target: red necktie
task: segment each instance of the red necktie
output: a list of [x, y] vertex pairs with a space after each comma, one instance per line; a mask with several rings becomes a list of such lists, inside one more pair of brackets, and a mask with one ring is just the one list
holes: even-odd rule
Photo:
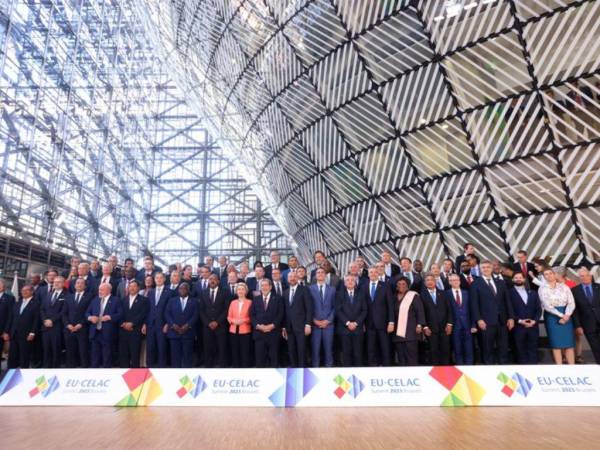
[[468, 275], [467, 280], [469, 285], [471, 285], [473, 281], [473, 280], [471, 275]]
[[528, 276], [527, 265], [526, 263], [522, 263], [522, 272], [525, 277], [527, 277]]
[[459, 307], [461, 306], [461, 298], [458, 290], [454, 292], [456, 292], [456, 301]]

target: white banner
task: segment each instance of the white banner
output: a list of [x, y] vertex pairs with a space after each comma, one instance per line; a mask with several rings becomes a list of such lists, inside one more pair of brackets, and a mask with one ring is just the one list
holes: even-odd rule
[[56, 405], [129, 406], [223, 406], [306, 407], [425, 406], [600, 406], [600, 365], [554, 366], [478, 366], [351, 368], [260, 369], [13, 369], [7, 373], [0, 384], [0, 406]]

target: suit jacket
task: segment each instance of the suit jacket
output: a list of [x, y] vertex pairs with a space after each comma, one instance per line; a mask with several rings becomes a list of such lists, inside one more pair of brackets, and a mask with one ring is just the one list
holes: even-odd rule
[[256, 329], [256, 326], [260, 324], [264, 325], [273, 324], [275, 325], [275, 329], [268, 334], [277, 333], [283, 323], [284, 311], [283, 298], [271, 291], [267, 309], [265, 310], [263, 298], [262, 294], [254, 297], [250, 310], [250, 313], [252, 322], [253, 336], [256, 338], [266, 334]]
[[427, 325], [433, 334], [443, 333], [447, 324], [454, 324], [453, 310], [446, 296], [442, 295], [444, 291], [436, 290], [436, 302], [434, 303], [433, 298], [428, 289], [424, 288], [421, 292], [421, 298], [423, 305], [425, 315], [426, 327]]
[[[287, 281], [283, 280], [280, 280], [281, 286], [281, 292], [280, 296], [283, 296], [283, 293], [288, 289], [288, 285]], [[273, 287], [272, 289], [274, 293], [278, 293], [276, 291], [275, 282], [273, 282]]]
[[123, 278], [120, 281], [117, 288], [117, 295], [119, 298], [123, 298], [128, 295], [127, 293], [126, 286], [128, 285], [127, 280]]
[[471, 318], [469, 290], [460, 288], [460, 294], [461, 302], [460, 306], [457, 304], [453, 289], [448, 289], [442, 294], [452, 309], [453, 327], [453, 331], [460, 330], [468, 330], [476, 327]]
[[[108, 281], [111, 286], [112, 287], [111, 292], [112, 295], [116, 295], [118, 294], [117, 290], [119, 286], [120, 279], [114, 277], [113, 275], [109, 276], [109, 281]], [[102, 279], [105, 277], [102, 275], [97, 279], [98, 283], [98, 288], [102, 283]]]
[[[169, 299], [165, 309], [165, 318], [169, 329], [167, 335], [168, 338], [175, 339], [193, 340], [196, 335], [196, 326], [199, 316], [199, 302], [194, 298], [188, 297], [184, 311], [181, 307], [181, 298], [178, 296], [174, 296]], [[187, 324], [189, 328], [184, 334], [180, 335], [173, 329], [173, 325], [183, 326], [183, 325]]]
[[75, 301], [76, 294], [68, 293], [65, 298], [65, 302], [63, 306], [62, 315], [62, 323], [65, 328], [68, 325], [76, 325], [80, 324], [85, 328], [89, 325], [86, 312], [90, 303], [94, 297], [90, 294], [84, 292], [78, 305]]
[[393, 323], [395, 320], [392, 300], [389, 293], [388, 288], [385, 283], [378, 281], [376, 286], [375, 297], [371, 298], [370, 288], [371, 290], [370, 281], [362, 288], [365, 295], [367, 304], [367, 310], [366, 325], [367, 329], [386, 330], [388, 323]]
[[[362, 291], [355, 289], [351, 298], [346, 287], [344, 287], [337, 292], [335, 309], [336, 321], [337, 324], [336, 329], [338, 334], [346, 335], [351, 334], [362, 334], [364, 331], [364, 325], [367, 315], [368, 308], [366, 294]], [[355, 322], [359, 325], [356, 330], [352, 332], [344, 325], [348, 322]]]
[[[93, 296], [98, 295], [98, 285], [99, 281], [89, 273], [86, 280], [86, 285], [85, 292], [90, 294]], [[75, 291], [75, 281], [80, 277], [76, 277], [69, 285], [69, 292], [74, 293]]]
[[15, 300], [14, 296], [6, 292], [0, 294], [0, 333], [8, 332], [8, 328], [10, 324], [10, 321]]
[[48, 285], [46, 281], [42, 281], [39, 286], [36, 290], [34, 295], [41, 305], [44, 299], [48, 297], [49, 293], [48, 289]]
[[[135, 278], [135, 279], [140, 282], [143, 287], [144, 285], [144, 281], [146, 277], [146, 272], [143, 268], [137, 271]], [[157, 273], [161, 271], [155, 268], [154, 268], [151, 273], [152, 277]]]
[[[272, 271], [273, 267], [271, 263], [265, 267], [265, 277], [271, 279], [272, 279]], [[279, 262], [278, 267], [280, 270], [282, 274], [282, 279], [284, 278], [283, 275], [284, 272], [289, 270], [289, 264]]]
[[585, 294], [584, 289], [582, 284], [575, 286], [572, 290], [576, 305], [573, 317], [575, 327], [582, 327], [586, 333], [595, 333], [600, 326], [600, 285], [596, 283], [592, 283], [592, 288], [593, 298], [591, 303]]
[[390, 277], [392, 278], [398, 275], [400, 272], [401, 271], [400, 266], [394, 263], [391, 263], [391, 270]]
[[538, 294], [535, 290], [527, 290], [527, 304], [524, 303], [516, 288], [510, 288], [509, 293], [510, 301], [513, 309], [515, 322], [524, 319], [532, 319], [536, 321], [539, 321], [542, 311], [541, 304]]
[[[61, 327], [62, 311], [64, 307], [65, 299], [67, 294], [66, 290], [63, 289], [57, 297], [53, 305], [52, 302], [52, 295], [46, 296], [42, 301], [40, 311], [41, 331], [48, 331], [52, 329], [60, 329]], [[48, 328], [43, 325], [44, 320], [51, 320], [53, 324], [52, 328]]]
[[324, 290], [324, 297], [322, 301], [318, 284], [314, 284], [310, 286], [309, 291], [311, 295], [313, 304], [313, 319], [320, 320], [329, 320], [329, 326], [333, 326], [335, 314], [335, 301], [336, 289], [329, 285], [325, 285]]
[[8, 328], [8, 332], [11, 339], [24, 339], [31, 333], [36, 333], [39, 327], [40, 302], [34, 296], [27, 304], [22, 313], [20, 311], [23, 300], [21, 297], [13, 305], [13, 309], [11, 315], [10, 325]]
[[[252, 305], [252, 300], [245, 300], [243, 303], [241, 313], [239, 307], [239, 301], [235, 301], [231, 301], [228, 312], [229, 332], [233, 334], [237, 333], [238, 334], [249, 334], [252, 330], [252, 323], [250, 314], [250, 310]], [[240, 325], [235, 325], [233, 320], [244, 320], [244, 323]]]
[[483, 319], [489, 327], [495, 325], [504, 326], [507, 320], [514, 317], [511, 303], [509, 300], [508, 290], [504, 282], [495, 280], [495, 284], [497, 291], [496, 295], [490, 288], [484, 278], [477, 277], [471, 286], [470, 291], [470, 303], [472, 319], [475, 323]]
[[210, 295], [210, 289], [203, 291], [199, 301], [199, 315], [202, 326], [207, 327], [210, 322], [215, 321], [219, 324], [219, 326], [225, 327], [228, 325], [227, 321], [227, 317], [229, 306], [229, 295], [227, 290], [219, 286], [215, 298], [215, 302], [213, 305]]
[[289, 333], [297, 332], [300, 333], [304, 331], [305, 324], [312, 326], [313, 314], [313, 302], [308, 287], [297, 284], [294, 292], [294, 296], [290, 305], [290, 294], [291, 288], [286, 289], [283, 295], [283, 299], [285, 318], [284, 326]]
[[160, 297], [157, 302], [156, 294], [157, 292], [156, 288], [151, 290], [148, 295], [148, 313], [146, 319], [146, 323], [148, 327], [153, 327], [162, 328], [166, 322], [165, 315], [165, 309], [169, 299], [173, 296], [169, 288], [164, 284]]
[[[103, 315], [107, 315], [111, 317], [111, 320], [102, 323], [102, 339], [106, 342], [112, 341], [116, 335], [122, 316], [122, 303], [120, 299], [111, 295], [108, 299], [103, 312]], [[101, 300], [99, 296], [95, 296], [90, 302], [85, 314], [86, 319], [90, 316], [96, 316], [100, 317], [101, 304]], [[94, 338], [97, 332], [96, 324], [92, 324], [89, 320], [89, 335], [90, 339]]]
[[129, 322], [133, 323], [133, 331], [141, 333], [141, 326], [145, 323], [148, 314], [149, 306], [148, 298], [139, 294], [137, 294], [130, 307], [130, 299], [129, 295], [121, 299], [122, 305], [122, 312], [121, 323]]
[[[416, 292], [420, 292], [422, 285], [422, 279], [420, 275], [416, 272], [412, 270], [412, 281], [411, 286], [408, 288]], [[395, 291], [397, 282], [400, 277], [404, 276], [404, 272], [400, 272], [399, 274], [391, 278], [389, 282], [390, 289], [393, 296], [395, 297]]]
[[460, 276], [461, 284], [461, 289], [468, 290], [470, 290], [471, 286], [471, 285], [478, 277], [474, 276], [470, 276], [472, 277], [472, 283], [470, 285], [468, 281], [467, 275], [460, 273], [459, 276]]

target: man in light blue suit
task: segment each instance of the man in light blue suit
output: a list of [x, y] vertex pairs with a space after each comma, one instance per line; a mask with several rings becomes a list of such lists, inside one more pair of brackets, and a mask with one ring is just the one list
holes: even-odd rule
[[336, 289], [332, 286], [326, 284], [326, 271], [319, 267], [316, 271], [316, 283], [310, 286], [310, 291], [313, 302], [313, 328], [311, 340], [312, 348], [312, 366], [317, 368], [320, 364], [320, 356], [321, 346], [324, 350], [325, 360], [325, 367], [333, 367], [334, 317]]

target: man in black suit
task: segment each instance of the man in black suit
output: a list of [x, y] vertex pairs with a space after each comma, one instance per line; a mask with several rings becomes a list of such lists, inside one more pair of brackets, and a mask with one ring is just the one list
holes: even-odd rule
[[265, 277], [272, 280], [272, 269], [278, 268], [282, 274], [285, 271], [289, 270], [288, 264], [280, 262], [280, 256], [278, 252], [274, 250], [275, 251], [271, 251], [270, 256], [271, 263], [265, 267]]
[[455, 265], [456, 268], [460, 268], [462, 264], [462, 262], [466, 260], [467, 256], [471, 255], [475, 255], [475, 247], [473, 243], [469, 242], [465, 243], [463, 247], [464, 253], [456, 258]]
[[362, 272], [359, 265], [356, 261], [352, 261], [349, 265], [348, 270], [348, 275], [354, 277], [355, 281], [355, 285], [358, 290], [363, 290], [365, 285], [369, 283], [368, 272], [366, 276], [362, 277]]
[[400, 273], [400, 267], [392, 261], [392, 254], [387, 250], [382, 252], [381, 259], [384, 265], [384, 270], [387, 277], [392, 278], [396, 276]]
[[585, 334], [593, 354], [596, 364], [600, 364], [600, 285], [593, 282], [593, 278], [591, 272], [585, 267], [581, 267], [578, 271], [578, 275], [580, 280], [580, 284], [571, 289], [575, 300], [576, 306], [573, 316], [576, 333], [581, 336]]
[[119, 280], [113, 277], [113, 267], [111, 263], [106, 262], [102, 264], [101, 273], [98, 280], [100, 285], [101, 284], [107, 283], [111, 285], [111, 295], [117, 295], [117, 289], [119, 284]]
[[227, 275], [227, 282], [224, 287], [224, 288], [228, 294], [228, 299], [230, 302], [235, 298], [237, 298], [236, 287], [239, 282], [238, 274], [235, 270], [231, 270]]
[[364, 325], [368, 310], [365, 292], [358, 289], [355, 283], [355, 277], [347, 274], [344, 278], [344, 286], [337, 292], [335, 308], [335, 312], [337, 327], [337, 333], [341, 336], [343, 361], [345, 367], [359, 366], [363, 366], [363, 351]]
[[528, 261], [528, 253], [524, 250], [519, 250], [517, 253], [517, 259], [512, 268], [514, 272], [520, 272], [524, 275], [526, 282], [526, 286], [530, 289], [538, 290], [538, 286], [534, 283], [533, 284], [533, 279], [537, 277], [537, 273], [535, 269], [535, 265], [531, 262]]
[[271, 279], [273, 283], [273, 292], [279, 296], [283, 296], [283, 292], [287, 289], [287, 282], [283, 280], [280, 268], [273, 268], [271, 274]]
[[93, 296], [86, 292], [86, 281], [79, 277], [74, 283], [74, 293], [68, 293], [65, 298], [65, 302], [62, 312], [62, 324], [64, 328], [67, 367], [72, 368], [78, 367], [85, 368], [89, 367], [89, 324], [86, 313]]
[[54, 281], [58, 274], [58, 270], [51, 268], [45, 274], [44, 280], [40, 282], [39, 286], [34, 295], [40, 303], [41, 306], [43, 300], [51, 295], [54, 289]]
[[[177, 271], [172, 271], [169, 275], [169, 282], [166, 286], [168, 289], [171, 297], [175, 297], [179, 296], [179, 288], [181, 284], [181, 272]], [[192, 288], [189, 285], [188, 288]]]
[[66, 294], [64, 287], [64, 277], [56, 276], [53, 282], [53, 291], [42, 300], [40, 312], [41, 322], [41, 330], [43, 349], [43, 368], [56, 368], [60, 367], [61, 344], [62, 340], [61, 334], [62, 332], [62, 311], [64, 306]]
[[426, 323], [423, 330], [429, 344], [430, 356], [430, 365], [450, 365], [450, 339], [454, 322], [452, 306], [449, 302], [447, 296], [443, 295], [443, 290], [436, 288], [436, 280], [434, 274], [426, 274], [424, 282], [425, 286], [421, 293], [421, 298], [424, 308]]
[[208, 266], [203, 266], [198, 270], [198, 274], [199, 278], [193, 285], [191, 288], [191, 296], [195, 298], [200, 299], [203, 292], [209, 288], [209, 277], [213, 274]]
[[98, 280], [99, 280], [102, 274], [101, 266], [99, 261], [97, 260], [99, 259], [93, 259], [90, 263], [90, 275]]
[[111, 265], [112, 269], [111, 277], [114, 279], [117, 284], [123, 276], [122, 271], [119, 265], [118, 257], [116, 255], [112, 255], [108, 257], [108, 263]]
[[38, 327], [40, 308], [39, 302], [34, 297], [33, 289], [31, 285], [25, 285], [21, 290], [21, 296], [18, 301], [14, 304], [11, 314], [8, 329], [8, 338], [10, 342], [8, 364], [8, 368], [19, 368], [28, 369], [30, 365], [30, 359], [34, 340], [37, 339], [36, 334]]
[[225, 367], [227, 355], [226, 350], [228, 322], [227, 324], [227, 316], [230, 302], [227, 290], [221, 287], [219, 277], [215, 274], [209, 275], [209, 288], [201, 293], [199, 301], [200, 330], [202, 335], [204, 359], [204, 363], [205, 367]]
[[270, 279], [265, 278], [259, 283], [260, 294], [255, 296], [250, 309], [255, 347], [256, 363], [257, 367], [278, 367], [279, 363], [279, 345], [284, 314], [283, 298], [275, 294], [272, 290], [272, 283]]
[[128, 289], [129, 294], [121, 300], [122, 302], [121, 308], [122, 312], [119, 334], [118, 350], [120, 367], [125, 368], [140, 368], [140, 360], [142, 336], [142, 328], [146, 320], [149, 308], [148, 298], [139, 294], [140, 286], [138, 280], [131, 280]]
[[400, 267], [401, 271], [397, 276], [392, 278], [391, 281], [390, 286], [395, 288], [398, 280], [402, 275], [410, 280], [410, 289], [416, 292], [420, 292], [422, 284], [422, 279], [420, 275], [412, 269], [412, 261], [409, 257], [404, 257], [400, 259]]
[[367, 313], [366, 322], [367, 348], [367, 357], [369, 366], [377, 366], [380, 362], [384, 366], [389, 366], [391, 363], [390, 354], [390, 340], [389, 333], [393, 332], [395, 322], [393, 304], [385, 282], [380, 281], [378, 271], [376, 267], [371, 267], [368, 269], [369, 281], [364, 285], [363, 290], [366, 294], [367, 298]]
[[282, 332], [284, 338], [287, 342], [290, 364], [293, 367], [304, 367], [306, 364], [306, 337], [311, 334], [311, 326], [313, 318], [313, 307], [312, 298], [306, 286], [302, 286], [298, 284], [298, 276], [296, 272], [290, 272], [288, 275], [289, 288], [283, 293], [284, 313], [285, 319]]
[[[92, 295], [92, 296], [96, 296], [98, 292], [98, 282], [95, 278], [91, 276], [89, 272], [90, 268], [89, 264], [85, 262], [81, 262], [78, 267], [78, 278], [83, 278], [86, 282], [86, 292]], [[68, 290], [72, 293], [74, 293], [74, 283], [71, 283]]]
[[316, 277], [316, 272], [322, 265], [326, 260], [325, 254], [322, 250], [317, 250], [314, 253], [313, 259], [314, 257], [315, 268], [312, 269], [310, 274], [310, 278], [309, 282], [314, 285]]
[[477, 277], [473, 282], [470, 288], [470, 296], [471, 316], [481, 334], [481, 343], [482, 363], [487, 364], [493, 364], [497, 362], [505, 365], [508, 361], [508, 333], [514, 328], [514, 315], [506, 284], [502, 281], [492, 279], [492, 263], [484, 260], [481, 264], [482, 277]]
[[15, 301], [15, 297], [11, 294], [6, 291], [6, 282], [4, 279], [0, 279], [0, 334], [2, 334], [4, 340], [8, 340], [8, 327], [10, 324], [10, 318]]
[[307, 277], [307, 271], [305, 267], [303, 266], [299, 266], [297, 270], [298, 283], [302, 286], [308, 286], [309, 284]]
[[461, 289], [469, 290], [474, 281], [477, 277], [473, 276], [471, 273], [471, 267], [469, 263], [465, 260], [461, 263], [460, 270], [459, 274], [461, 283]]

